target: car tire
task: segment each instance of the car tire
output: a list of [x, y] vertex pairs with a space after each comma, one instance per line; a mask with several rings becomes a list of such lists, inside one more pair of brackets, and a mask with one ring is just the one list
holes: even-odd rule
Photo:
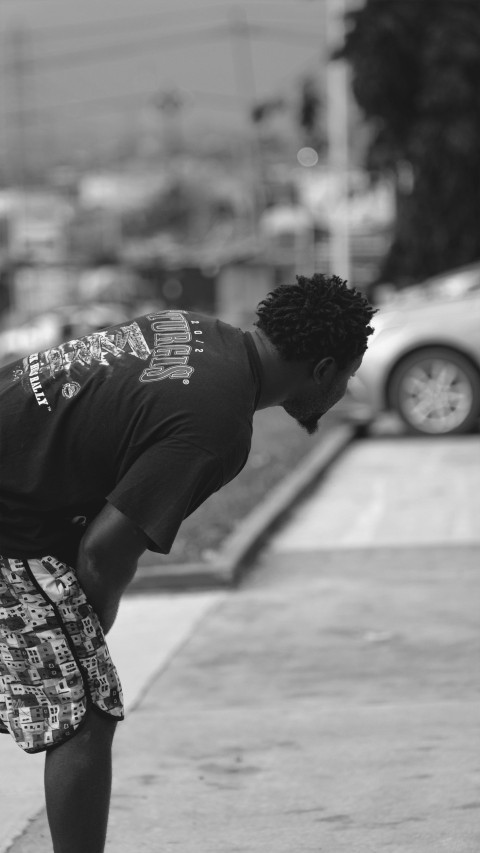
[[432, 436], [460, 434], [470, 432], [475, 426], [480, 415], [480, 375], [469, 361], [461, 354], [449, 349], [440, 347], [428, 347], [413, 353], [403, 359], [394, 370], [389, 385], [389, 399], [391, 408], [395, 410], [411, 433]]

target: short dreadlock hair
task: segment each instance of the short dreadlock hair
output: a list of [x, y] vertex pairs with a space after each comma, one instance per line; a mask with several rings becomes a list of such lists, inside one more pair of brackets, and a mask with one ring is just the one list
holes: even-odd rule
[[333, 357], [339, 369], [343, 369], [367, 350], [367, 337], [373, 333], [373, 328], [368, 324], [376, 311], [361, 292], [347, 286], [347, 282], [337, 276], [327, 276], [316, 273], [312, 277], [296, 276], [296, 284], [279, 285], [258, 305], [256, 326], [265, 333], [285, 360], [299, 360], [314, 364], [326, 357]]

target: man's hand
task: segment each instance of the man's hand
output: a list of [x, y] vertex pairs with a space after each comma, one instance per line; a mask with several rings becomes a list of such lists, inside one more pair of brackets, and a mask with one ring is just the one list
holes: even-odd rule
[[139, 557], [147, 548], [147, 540], [144, 534], [125, 516], [111, 505], [107, 503], [103, 509], [90, 525], [81, 541], [75, 569], [79, 582], [85, 593], [89, 602], [98, 616], [104, 632], [108, 632], [114, 623], [122, 594], [135, 573]]

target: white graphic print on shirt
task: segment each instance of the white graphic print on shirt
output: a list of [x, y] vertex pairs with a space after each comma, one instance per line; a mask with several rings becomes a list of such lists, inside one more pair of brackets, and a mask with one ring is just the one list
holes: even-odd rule
[[108, 357], [117, 359], [129, 355], [145, 361], [149, 356], [151, 351], [137, 322], [135, 321], [129, 324], [110, 331], [97, 332], [79, 339], [74, 339], [42, 352], [34, 353], [23, 359], [23, 369], [14, 371], [15, 379], [28, 382], [27, 386], [34, 394], [38, 405], [47, 407], [51, 411], [42, 382], [64, 376], [66, 381], [62, 389], [62, 395], [69, 400], [79, 392], [80, 386], [78, 382], [69, 381], [72, 368], [76, 367], [76, 376], [78, 380], [78, 369], [88, 371], [95, 363], [107, 368], [111, 365]]
[[[166, 379], [180, 379], [187, 385], [195, 369], [188, 363], [193, 347], [195, 352], [203, 352], [202, 332], [198, 329], [192, 332], [184, 311], [165, 310], [147, 316], [151, 327], [153, 348], [148, 344], [140, 327], [136, 321], [124, 326], [91, 334], [78, 339], [74, 339], [44, 351], [34, 353], [23, 359], [22, 367], [14, 370], [14, 378], [21, 381], [24, 387], [34, 394], [37, 404], [52, 410], [46, 395], [47, 384], [52, 380], [65, 379], [61, 390], [64, 398], [71, 399], [80, 392], [82, 371], [88, 372], [94, 366], [111, 367], [113, 359], [132, 356], [143, 361], [151, 359], [139, 377], [141, 383], [157, 382]], [[192, 324], [199, 324], [199, 320], [191, 320]]]
[[142, 373], [140, 377], [141, 382], [161, 381], [167, 378], [172, 379], [182, 379], [186, 385], [195, 369], [187, 363], [191, 353], [192, 347], [187, 344], [193, 340], [189, 324], [183, 313], [179, 311], [164, 311], [156, 314], [147, 315], [147, 319], [151, 321], [151, 328], [153, 333], [154, 349], [149, 365]]

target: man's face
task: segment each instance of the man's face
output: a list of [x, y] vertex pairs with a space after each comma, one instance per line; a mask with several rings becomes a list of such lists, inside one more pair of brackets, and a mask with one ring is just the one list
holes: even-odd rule
[[295, 393], [284, 401], [283, 407], [311, 436], [317, 431], [320, 418], [344, 396], [349, 380], [359, 368], [363, 357], [359, 357], [344, 369], [338, 369], [334, 363], [324, 364], [330, 360], [325, 360], [317, 366], [312, 376], [305, 380]]

